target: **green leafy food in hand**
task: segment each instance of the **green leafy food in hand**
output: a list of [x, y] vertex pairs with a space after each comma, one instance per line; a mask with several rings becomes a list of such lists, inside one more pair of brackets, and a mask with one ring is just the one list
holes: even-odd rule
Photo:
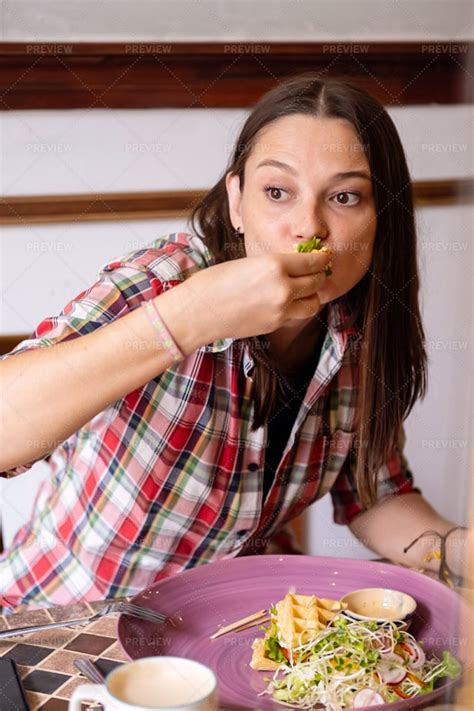
[[294, 250], [297, 252], [311, 252], [314, 250], [319, 250], [322, 248], [321, 239], [314, 236], [305, 242], [295, 245], [296, 249]]
[[[294, 244], [294, 248], [297, 253], [310, 253], [314, 251], [320, 251], [324, 249], [321, 238], [314, 236], [307, 241], [302, 243]], [[329, 263], [324, 270], [326, 276], [330, 276], [332, 273], [332, 269]]]

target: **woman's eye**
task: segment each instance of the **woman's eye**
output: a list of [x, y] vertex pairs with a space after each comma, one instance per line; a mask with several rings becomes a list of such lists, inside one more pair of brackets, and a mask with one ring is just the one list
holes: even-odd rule
[[[357, 204], [360, 200], [360, 195], [357, 193], [345, 191], [340, 192], [331, 199], [336, 199], [337, 204], [342, 205], [352, 206]], [[353, 199], [352, 203], [350, 200], [351, 196]]]
[[275, 186], [265, 186], [264, 191], [269, 197], [273, 201], [277, 201], [282, 202], [281, 197], [282, 193], [289, 193], [285, 189]]
[[[330, 200], [336, 200], [337, 204], [343, 206], [354, 206], [360, 202], [360, 196], [358, 193], [347, 191], [341, 191]], [[272, 202], [285, 202], [284, 195], [289, 196], [289, 191], [281, 187], [275, 186], [265, 186], [264, 191]]]

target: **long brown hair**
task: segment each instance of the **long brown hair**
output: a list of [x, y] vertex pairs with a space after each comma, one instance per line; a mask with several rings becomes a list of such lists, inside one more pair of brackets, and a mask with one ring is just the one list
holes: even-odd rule
[[[290, 114], [305, 114], [320, 118], [341, 118], [352, 124], [368, 160], [372, 177], [377, 223], [372, 264], [365, 276], [343, 298], [361, 335], [357, 350], [359, 369], [355, 444], [352, 451], [355, 479], [359, 496], [366, 508], [375, 503], [377, 495], [377, 473], [398, 443], [402, 425], [417, 399], [425, 395], [427, 380], [427, 360], [424, 334], [418, 303], [419, 280], [416, 253], [416, 235], [411, 181], [401, 141], [389, 115], [377, 100], [360, 88], [346, 81], [324, 78], [314, 72], [307, 72], [290, 78], [264, 95], [250, 113], [239, 135], [229, 165], [221, 178], [193, 209], [190, 220], [192, 228], [207, 244], [217, 263], [245, 256], [243, 238], [235, 233], [230, 219], [225, 180], [228, 171], [238, 175], [243, 190], [245, 165], [260, 131], [270, 123]], [[272, 358], [264, 335], [244, 339], [255, 364], [251, 394], [254, 405], [253, 429], [260, 427], [276, 409], [279, 390], [278, 365]]]

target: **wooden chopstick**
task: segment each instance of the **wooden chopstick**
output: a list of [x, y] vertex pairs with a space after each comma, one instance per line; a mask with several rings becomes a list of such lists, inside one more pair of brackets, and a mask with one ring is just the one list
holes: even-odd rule
[[267, 616], [252, 622], [246, 623], [246, 624], [239, 627], [235, 630], [233, 631], [242, 631], [256, 626], [266, 622], [269, 622], [271, 618]]
[[262, 610], [258, 612], [236, 621], [226, 626], [221, 628], [210, 637], [210, 639], [215, 639], [231, 631], [239, 631], [256, 625], [261, 622], [268, 621], [269, 619], [267, 610]]

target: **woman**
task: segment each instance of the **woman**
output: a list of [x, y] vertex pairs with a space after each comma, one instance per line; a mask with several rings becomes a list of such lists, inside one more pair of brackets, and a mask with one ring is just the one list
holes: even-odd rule
[[[8, 611], [17, 605], [42, 606], [133, 594], [156, 581], [190, 567], [228, 557], [275, 550], [266, 546], [309, 504], [331, 491], [335, 518], [379, 554], [408, 565], [421, 566], [432, 551], [429, 568], [439, 568], [437, 536], [425, 536], [404, 553], [402, 549], [430, 528], [443, 535], [455, 526], [433, 510], [414, 486], [403, 452], [403, 420], [426, 388], [426, 356], [418, 303], [416, 241], [410, 180], [402, 146], [394, 125], [380, 103], [355, 86], [310, 73], [293, 77], [264, 96], [247, 118], [226, 173], [194, 209], [191, 233], [171, 234], [102, 268], [98, 281], [68, 304], [60, 316], [44, 320], [32, 338], [19, 345], [1, 364], [5, 390], [0, 470], [20, 474], [31, 462], [48, 456], [52, 475], [39, 492], [32, 517], [0, 559], [0, 602]], [[293, 247], [317, 235], [328, 250], [297, 254]], [[446, 551], [459, 551], [464, 531], [454, 530]]]

